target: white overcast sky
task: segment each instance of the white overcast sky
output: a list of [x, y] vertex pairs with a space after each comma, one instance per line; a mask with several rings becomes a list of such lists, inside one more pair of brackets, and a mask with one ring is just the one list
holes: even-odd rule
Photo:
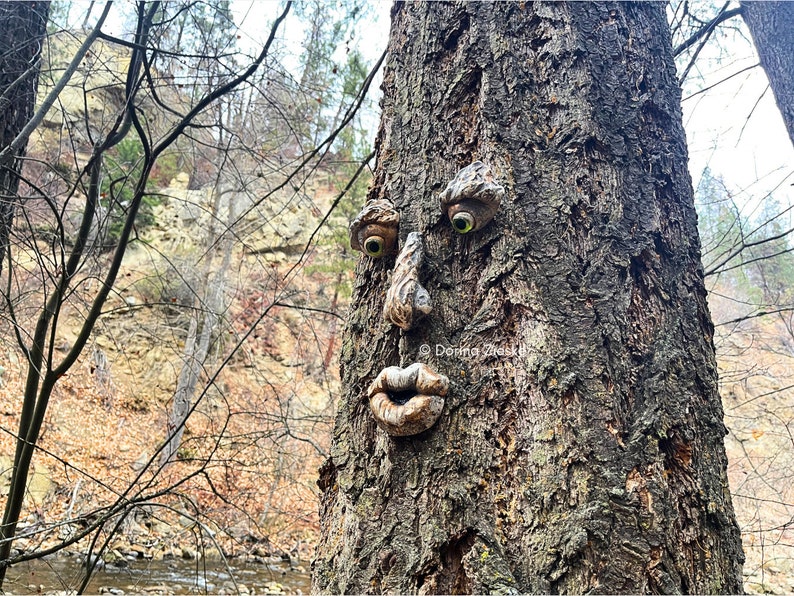
[[[758, 65], [758, 57], [743, 22], [737, 18], [732, 21], [737, 30], [728, 32], [718, 45], [707, 46], [699, 58], [699, 71], [684, 84], [683, 95], [684, 124], [687, 132], [693, 181], [696, 185], [704, 168], [708, 166], [713, 174], [721, 177], [746, 215], [750, 215], [770, 193], [784, 206], [794, 204], [794, 150], [763, 69]], [[697, 92], [710, 87], [736, 73], [740, 73], [702, 93]]]

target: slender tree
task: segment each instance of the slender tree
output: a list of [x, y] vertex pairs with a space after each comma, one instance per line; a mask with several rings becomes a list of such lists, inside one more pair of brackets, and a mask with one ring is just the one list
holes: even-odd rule
[[[398, 212], [401, 245], [416, 231], [423, 237], [426, 263], [418, 278], [432, 299], [432, 310], [423, 323], [405, 332], [383, 320], [383, 307], [395, 257], [361, 259], [341, 356], [344, 391], [340, 401], [331, 456], [321, 471], [322, 535], [314, 565], [313, 588], [321, 592], [480, 593], [492, 592], [735, 593], [741, 591], [742, 550], [727, 483], [723, 417], [706, 296], [672, 46], [663, 5], [651, 3], [443, 3], [397, 3], [393, 9], [376, 170], [368, 198], [392, 200]], [[434, 427], [412, 436], [392, 436], [378, 428], [368, 405], [368, 388], [384, 367], [422, 362], [450, 379], [444, 407]], [[458, 171], [480, 159], [506, 191], [494, 220], [482, 229], [458, 235], [440, 206], [439, 195]], [[407, 396], [393, 393], [393, 409]]]
[[[46, 1], [29, 2], [14, 1], [0, 3], [0, 149], [6, 149], [12, 144], [30, 118], [35, 106], [42, 43], [46, 32], [47, 17], [50, 3]], [[28, 138], [22, 138], [14, 149], [4, 152], [0, 160], [0, 275], [3, 269], [16, 202], [17, 192], [19, 185], [20, 157], [24, 155]]]
[[794, 3], [778, 1], [743, 1], [741, 5], [742, 16], [749, 29], [759, 55], [760, 61], [769, 80], [770, 85], [790, 138], [794, 144], [794, 34]]
[[[236, 110], [244, 112], [251, 102], [231, 94], [219, 101], [205, 119], [205, 125], [217, 135], [217, 147], [209, 151], [209, 160], [217, 162], [209, 228], [203, 238], [202, 250], [205, 260], [193, 295], [194, 309], [190, 312], [188, 331], [183, 352], [183, 361], [170, 407], [165, 446], [160, 460], [164, 464], [174, 461], [181, 443], [186, 421], [193, 407], [202, 371], [210, 358], [213, 341], [218, 335], [225, 304], [224, 294], [227, 290], [227, 274], [234, 242], [228, 226], [234, 221], [235, 197], [240, 191], [234, 186], [235, 192], [222, 188], [228, 176], [223, 167], [233, 149], [228, 126]], [[235, 23], [231, 16], [228, 1], [224, 0], [215, 5], [198, 5], [192, 10], [183, 12], [176, 48], [184, 54], [193, 54], [189, 60], [182, 58], [182, 69], [189, 73], [202, 72], [193, 83], [193, 94], [202, 95], [227, 78], [234, 68]]]

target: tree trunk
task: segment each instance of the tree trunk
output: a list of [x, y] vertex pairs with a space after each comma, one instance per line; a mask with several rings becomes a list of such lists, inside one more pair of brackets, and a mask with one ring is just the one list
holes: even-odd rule
[[768, 78], [778, 107], [782, 116], [790, 138], [794, 145], [794, 33], [794, 3], [787, 1], [742, 1], [741, 6], [742, 16], [749, 29], [758, 53], [761, 64]]
[[[378, 162], [368, 199], [391, 199], [400, 215], [399, 239], [417, 231], [424, 237], [425, 263], [419, 279], [433, 300], [433, 312], [415, 329], [405, 332], [384, 322], [382, 311], [394, 257], [361, 259], [341, 355], [343, 387], [330, 458], [320, 472], [322, 536], [314, 564], [313, 588], [318, 592], [462, 593], [467, 592], [740, 593], [742, 552], [727, 481], [723, 418], [703, 275], [677, 83], [664, 3], [439, 3], [395, 4], [378, 142]], [[367, 387], [384, 367], [422, 362], [451, 380], [439, 422], [424, 433], [406, 437], [389, 436], [377, 426], [368, 406]], [[460, 169], [477, 160], [485, 161], [506, 191], [494, 220], [482, 230], [458, 235], [440, 209], [439, 194]]]
[[195, 394], [200, 377], [209, 357], [211, 347], [218, 335], [223, 312], [227, 309], [224, 297], [234, 244], [232, 235], [219, 228], [223, 198], [228, 198], [225, 230], [228, 230], [234, 219], [234, 193], [224, 192], [216, 183], [208, 233], [205, 240], [206, 258], [201, 278], [194, 289], [196, 296], [183, 351], [183, 361], [173, 397], [172, 407], [168, 417], [166, 442], [161, 457], [161, 465], [165, 466], [175, 460], [182, 441], [186, 423], [195, 405]]
[[[40, 57], [50, 3], [46, 1], [27, 2], [27, 1], [0, 2], [0, 149], [7, 147], [21, 131], [32, 115], [35, 106], [37, 85], [40, 68]], [[17, 197], [21, 164], [20, 157], [25, 153], [24, 144], [21, 149], [0, 160], [0, 274], [4, 266]]]

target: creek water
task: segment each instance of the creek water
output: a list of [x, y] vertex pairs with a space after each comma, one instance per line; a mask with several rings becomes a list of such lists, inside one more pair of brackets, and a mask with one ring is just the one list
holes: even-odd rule
[[[310, 590], [310, 577], [308, 564], [293, 566], [288, 563], [264, 563], [231, 561], [228, 568], [221, 561], [172, 559], [155, 561], [138, 559], [130, 562], [126, 567], [107, 566], [95, 572], [86, 590], [85, 594], [132, 594], [136, 593], [167, 594], [308, 594]], [[80, 585], [84, 572], [82, 565], [76, 557], [55, 556], [44, 560], [37, 560], [16, 564], [8, 570], [4, 587], [6, 594], [40, 594], [72, 592]]]

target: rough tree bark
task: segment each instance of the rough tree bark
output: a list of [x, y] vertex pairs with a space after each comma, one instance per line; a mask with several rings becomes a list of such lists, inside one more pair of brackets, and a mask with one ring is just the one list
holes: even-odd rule
[[786, 1], [742, 1], [741, 6], [742, 16], [749, 29], [758, 53], [761, 64], [768, 78], [778, 107], [782, 116], [790, 138], [794, 145], [794, 32], [794, 3]]
[[[7, 147], [21, 131], [32, 115], [35, 106], [37, 85], [40, 68], [40, 55], [45, 32], [50, 3], [46, 1], [26, 2], [25, 1], [0, 2], [0, 149]], [[0, 162], [0, 274], [4, 266], [16, 202], [21, 164], [20, 158], [25, 152], [25, 142], [19, 150], [10, 154]]]
[[[394, 6], [375, 177], [368, 199], [390, 198], [400, 212], [400, 240], [414, 230], [423, 233], [427, 260], [420, 280], [433, 299], [434, 309], [421, 326], [405, 333], [383, 321], [382, 308], [394, 257], [361, 260], [341, 355], [344, 386], [330, 458], [320, 472], [322, 537], [313, 566], [314, 589], [321, 592], [461, 593], [466, 592], [735, 593], [741, 591], [742, 550], [727, 483], [723, 419], [680, 108], [680, 100], [663, 3], [400, 3]], [[366, 388], [383, 367], [419, 361], [448, 376], [451, 388], [437, 425], [414, 437], [389, 437], [376, 426], [368, 408]], [[507, 191], [495, 219], [482, 231], [458, 236], [440, 210], [438, 194], [456, 172], [476, 160], [487, 162]]]

